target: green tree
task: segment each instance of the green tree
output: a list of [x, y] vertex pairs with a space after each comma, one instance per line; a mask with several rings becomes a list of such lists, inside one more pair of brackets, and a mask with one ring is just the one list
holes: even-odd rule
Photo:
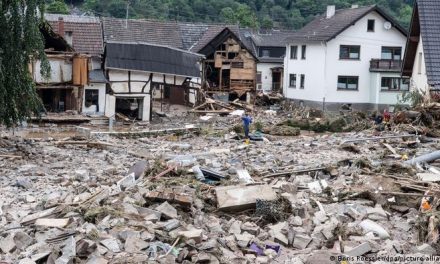
[[40, 26], [43, 22], [44, 1], [40, 0], [12, 0], [8, 1], [0, 1], [0, 36], [0, 123], [9, 127], [27, 119], [36, 113], [37, 116], [42, 106], [41, 102], [37, 94], [33, 80], [28, 68], [32, 59], [42, 61], [42, 75], [48, 77], [50, 73], [50, 68], [44, 53], [44, 41], [40, 30]]
[[64, 1], [60, 0], [53, 0], [55, 1], [51, 1], [46, 7], [46, 12], [50, 13], [65, 14], [69, 14], [69, 8]]

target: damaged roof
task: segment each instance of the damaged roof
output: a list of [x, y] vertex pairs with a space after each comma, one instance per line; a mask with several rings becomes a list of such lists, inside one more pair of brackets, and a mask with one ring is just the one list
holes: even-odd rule
[[341, 33], [371, 12], [376, 12], [390, 22], [398, 30], [404, 35], [407, 36], [407, 31], [400, 25], [389, 15], [380, 8], [375, 5], [370, 6], [336, 10], [335, 14], [331, 18], [327, 18], [325, 13], [319, 16], [288, 38], [287, 41], [329, 41]]
[[193, 77], [200, 77], [200, 69], [199, 62], [203, 55], [198, 54], [170, 47], [141, 42], [107, 42], [105, 48], [105, 68], [110, 69], [117, 69], [152, 72], [175, 75]]
[[[45, 18], [51, 26], [56, 33], [63, 35], [66, 32], [72, 32], [72, 45], [75, 50], [80, 53], [87, 54], [94, 56], [100, 56], [103, 52], [103, 37], [101, 23], [99, 18], [87, 16], [64, 15], [58, 14], [45, 14]], [[61, 17], [64, 24], [64, 30], [63, 34], [59, 33], [59, 27], [60, 19]]]
[[240, 29], [237, 25], [216, 24], [202, 23], [193, 23], [169, 21], [165, 21], [138, 19], [123, 19], [103, 17], [102, 19], [104, 32], [104, 41], [131, 42], [142, 42], [171, 47], [195, 52], [199, 51], [216, 37], [226, 28], [232, 31], [238, 38], [246, 48], [254, 53], [250, 41], [242, 33]]
[[438, 91], [440, 88], [440, 16], [440, 1], [436, 0], [416, 0], [413, 12], [410, 30], [410, 35], [408, 39], [406, 53], [404, 61], [402, 75], [411, 77], [412, 73], [418, 46], [421, 35], [422, 40], [425, 63], [428, 84]]

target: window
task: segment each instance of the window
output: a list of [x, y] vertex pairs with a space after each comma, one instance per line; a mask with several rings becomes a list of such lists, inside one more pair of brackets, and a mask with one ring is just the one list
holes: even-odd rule
[[297, 59], [297, 56], [298, 46], [291, 46], [291, 52], [290, 56], [291, 54], [291, 59]]
[[421, 52], [419, 52], [418, 63], [418, 74], [422, 74], [422, 65], [423, 53]]
[[306, 75], [302, 74], [300, 76], [300, 89], [304, 89], [305, 83], [305, 76]]
[[409, 82], [410, 82], [408, 78], [387, 77], [382, 77], [381, 82], [381, 90], [384, 91], [408, 91], [409, 89]]
[[381, 56], [382, 59], [393, 60], [401, 60], [402, 58], [402, 48], [400, 47], [382, 47], [382, 51]]
[[338, 80], [337, 87], [338, 90], [358, 90], [358, 85], [359, 77], [357, 76], [338, 76]]
[[369, 19], [368, 22], [367, 31], [370, 32], [374, 32], [375, 30], [375, 20], [373, 19]]
[[296, 88], [296, 74], [290, 74], [289, 79], [289, 87], [294, 88]]
[[86, 89], [85, 92], [85, 105], [87, 108], [92, 106], [95, 105], [96, 107], [96, 112], [98, 112], [100, 111], [99, 106], [99, 90], [97, 89]]
[[260, 84], [262, 83], [262, 73], [263, 72], [259, 71], [257, 73], [257, 83]]
[[302, 52], [301, 59], [305, 60], [306, 58], [306, 45], [302, 45]]
[[262, 52], [262, 57], [270, 57], [270, 51], [266, 49], [263, 49]]
[[340, 59], [359, 60], [360, 58], [360, 46], [353, 46], [341, 45], [340, 48]]

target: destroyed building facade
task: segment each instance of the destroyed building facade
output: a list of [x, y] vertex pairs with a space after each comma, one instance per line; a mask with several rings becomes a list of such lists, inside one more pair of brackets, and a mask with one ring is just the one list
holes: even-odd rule
[[401, 79], [400, 72], [407, 33], [394, 19], [377, 6], [355, 7], [335, 11], [335, 6], [328, 6], [326, 13], [318, 17], [287, 39], [288, 43], [288, 53], [285, 58], [284, 81], [284, 96], [299, 103], [335, 111], [345, 104], [359, 110], [383, 108], [397, 104], [398, 96], [409, 89], [409, 79]]
[[201, 55], [182, 50], [177, 49], [164, 46], [135, 42], [131, 43], [125, 42], [113, 42], [111, 41], [106, 43], [105, 50], [105, 73], [109, 83], [109, 90], [106, 101], [106, 117], [113, 117], [117, 112], [144, 121], [149, 121], [151, 117], [152, 100], [155, 92], [159, 93], [161, 99], [165, 98], [174, 104], [194, 104], [197, 96], [197, 87], [191, 86], [191, 78], [200, 78], [200, 65]]
[[64, 15], [56, 14], [45, 14], [45, 19], [56, 33], [62, 37], [76, 52], [88, 56], [89, 60], [87, 65], [88, 71], [88, 82], [84, 83], [83, 91], [78, 95], [80, 104], [75, 110], [85, 114], [104, 115], [105, 108], [106, 80], [103, 73], [102, 62], [103, 49], [102, 26], [99, 18], [87, 16]]
[[225, 28], [206, 43], [204, 43], [198, 48], [198, 52], [206, 56], [206, 58], [203, 62], [203, 71], [205, 81], [203, 88], [208, 94], [223, 93], [228, 95], [230, 100], [239, 99], [250, 101], [250, 95], [256, 91], [256, 69], [258, 60], [251, 50], [247, 47], [233, 31], [228, 28]]
[[438, 15], [440, 12], [440, 2], [433, 0], [419, 0], [415, 2], [412, 16], [412, 20], [410, 29], [402, 72], [402, 75], [411, 78], [411, 88], [425, 92], [438, 93], [440, 90], [440, 50], [438, 47], [440, 39], [440, 18]]
[[61, 112], [69, 110], [80, 111], [82, 103], [82, 96], [84, 92], [84, 87], [88, 82], [88, 68], [89, 58], [87, 55], [78, 53], [67, 43], [63, 37], [53, 31], [48, 23], [44, 23], [39, 27], [45, 41], [45, 51], [51, 71], [49, 76], [42, 76], [41, 71], [41, 60], [34, 60], [29, 66], [30, 73], [36, 85], [36, 89], [47, 112]]

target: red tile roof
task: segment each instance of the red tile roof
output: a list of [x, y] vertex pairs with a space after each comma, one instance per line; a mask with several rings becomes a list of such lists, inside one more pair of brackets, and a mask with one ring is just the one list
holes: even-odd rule
[[75, 51], [82, 53], [88, 54], [92, 56], [101, 56], [103, 52], [103, 37], [101, 24], [99, 18], [82, 16], [65, 15], [51, 14], [46, 14], [45, 17], [48, 22], [52, 27], [54, 31], [58, 33], [59, 17], [62, 17], [64, 21], [64, 32], [72, 32], [72, 45]]

